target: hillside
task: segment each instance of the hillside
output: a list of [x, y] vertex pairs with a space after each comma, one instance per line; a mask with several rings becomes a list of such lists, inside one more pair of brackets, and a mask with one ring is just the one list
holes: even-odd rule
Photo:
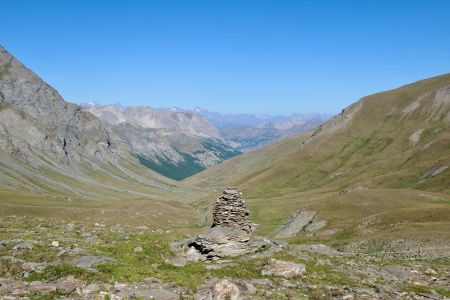
[[[448, 144], [450, 120], [450, 75], [444, 75], [411, 84], [398, 89], [369, 96], [346, 108], [338, 115], [317, 129], [241, 156], [190, 178], [187, 182], [203, 185], [216, 185], [237, 184], [260, 189], [266, 182], [276, 188], [292, 188], [298, 191], [321, 187], [336, 189], [358, 184], [364, 184], [368, 187], [402, 187], [450, 191], [446, 185], [442, 184], [450, 173], [446, 168], [449, 164]], [[433, 170], [437, 171], [434, 176], [425, 176], [429, 173]], [[264, 161], [264, 155], [271, 158]]]
[[[199, 220], [199, 214], [183, 201], [196, 196], [202, 191], [187, 187], [160, 175], [143, 165], [134, 155], [129, 143], [113, 132], [98, 118], [74, 104], [66, 102], [55, 90], [22, 64], [4, 49], [0, 47], [0, 202], [2, 215], [19, 214], [60, 217], [95, 221], [117, 219], [124, 223], [143, 223], [170, 226], [177, 224], [196, 224]], [[144, 217], [137, 220], [136, 215]], [[180, 215], [185, 217], [182, 221]]]
[[[302, 207], [315, 211], [318, 217], [327, 221], [327, 225], [315, 235], [315, 239], [328, 240], [337, 244], [368, 238], [365, 227], [372, 226], [370, 238], [382, 240], [403, 238], [423, 241], [429, 239], [440, 245], [448, 243], [450, 224], [450, 168], [450, 75], [446, 74], [366, 97], [346, 108], [338, 115], [316, 129], [301, 135], [284, 140], [232, 159], [190, 178], [184, 182], [214, 189], [233, 184], [243, 189], [247, 197], [255, 222], [260, 223], [262, 232], [275, 235], [280, 224], [285, 223], [290, 215]], [[207, 206], [206, 201], [198, 201], [199, 205]]]

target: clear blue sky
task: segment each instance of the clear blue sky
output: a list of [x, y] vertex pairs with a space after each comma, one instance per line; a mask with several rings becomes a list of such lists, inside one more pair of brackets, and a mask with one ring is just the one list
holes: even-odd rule
[[403, 1], [399, 0], [309, 1], [294, 0], [216, 1], [107, 1], [83, 0], [27, 1], [2, 1], [0, 15], [0, 44], [51, 84], [69, 101], [76, 103], [94, 101], [104, 104], [118, 102], [128, 105], [147, 105], [155, 107], [178, 106], [188, 108], [198, 106], [226, 113], [250, 112], [268, 114], [286, 114], [294, 112], [311, 112], [334, 113], [365, 95], [394, 87], [420, 79], [450, 72], [450, 1], [444, 0]]

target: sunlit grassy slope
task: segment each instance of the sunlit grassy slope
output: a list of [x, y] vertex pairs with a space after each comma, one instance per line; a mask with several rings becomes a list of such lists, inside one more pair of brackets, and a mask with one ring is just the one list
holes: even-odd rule
[[[241, 188], [247, 197], [254, 221], [261, 224], [261, 233], [270, 234], [290, 215], [303, 206], [318, 211], [320, 217], [328, 220], [328, 225], [321, 235], [337, 239], [357, 237], [367, 234], [357, 229], [368, 217], [379, 220], [374, 226], [380, 235], [387, 236], [442, 239], [450, 241], [450, 160], [450, 75], [446, 74], [407, 85], [397, 89], [365, 97], [317, 129], [299, 136], [287, 139], [237, 157], [187, 179], [187, 183], [217, 190], [228, 185], [235, 185]], [[196, 203], [207, 207], [207, 197]], [[384, 226], [402, 223], [389, 231]]]

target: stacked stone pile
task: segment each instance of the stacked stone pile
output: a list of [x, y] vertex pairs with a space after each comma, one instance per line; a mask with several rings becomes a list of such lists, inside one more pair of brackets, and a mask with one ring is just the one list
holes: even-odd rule
[[246, 206], [245, 201], [242, 196], [242, 193], [235, 188], [230, 188], [224, 189], [224, 191], [213, 205], [213, 223], [212, 227], [218, 226], [236, 228], [249, 232], [251, 231], [251, 225], [248, 219], [249, 211]]
[[250, 212], [247, 208], [241, 192], [234, 188], [226, 188], [213, 205], [213, 223], [210, 229], [195, 237], [177, 243], [173, 243], [172, 248], [177, 252], [177, 256], [171, 261], [175, 265], [184, 265], [187, 261], [210, 260], [243, 255], [264, 251], [264, 255], [271, 255], [276, 252], [287, 246], [285, 242], [267, 239], [262, 237], [254, 236], [253, 232], [256, 224], [250, 223], [248, 217]]

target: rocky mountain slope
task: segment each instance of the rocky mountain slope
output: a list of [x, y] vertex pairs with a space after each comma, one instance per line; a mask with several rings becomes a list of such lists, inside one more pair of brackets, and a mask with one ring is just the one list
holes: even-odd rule
[[95, 115], [111, 126], [112, 130], [130, 145], [132, 151], [143, 164], [165, 176], [179, 180], [187, 177], [241, 153], [231, 147], [225, 142], [217, 129], [206, 118], [199, 115], [187, 112], [175, 112], [170, 110], [156, 109], [145, 107], [131, 107], [123, 109], [113, 105], [105, 106], [89, 106], [84, 109]]
[[[201, 115], [209, 119], [218, 129], [223, 138], [240, 151], [246, 152], [258, 148], [289, 136], [297, 135], [320, 125], [330, 118], [328, 115], [320, 114], [293, 114], [289, 116], [258, 116], [251, 114], [223, 114], [216, 112], [212, 112], [198, 107], [189, 112]], [[172, 108], [171, 111], [186, 111], [179, 108]]]
[[[129, 142], [118, 135], [95, 116], [76, 105], [66, 102], [55, 90], [22, 64], [4, 49], [0, 47], [0, 202], [2, 207], [1, 214], [13, 213], [47, 215], [58, 210], [58, 215], [73, 215], [73, 209], [78, 211], [77, 217], [108, 218], [115, 214], [129, 219], [135, 212], [144, 213], [149, 211], [139, 206], [144, 203], [153, 208], [159, 207], [161, 215], [155, 215], [155, 222], [160, 218], [165, 222], [180, 219], [177, 215], [180, 212], [195, 217], [191, 221], [197, 222], [198, 213], [179, 200], [179, 195], [184, 194], [183, 199], [189, 199], [192, 190], [165, 177], [145, 166], [135, 155]], [[104, 201], [116, 199], [134, 201], [135, 207], [131, 206], [127, 216], [123, 208], [124, 203], [108, 203]], [[110, 206], [109, 214], [105, 215], [105, 208]], [[165, 214], [171, 212], [171, 217]]]

